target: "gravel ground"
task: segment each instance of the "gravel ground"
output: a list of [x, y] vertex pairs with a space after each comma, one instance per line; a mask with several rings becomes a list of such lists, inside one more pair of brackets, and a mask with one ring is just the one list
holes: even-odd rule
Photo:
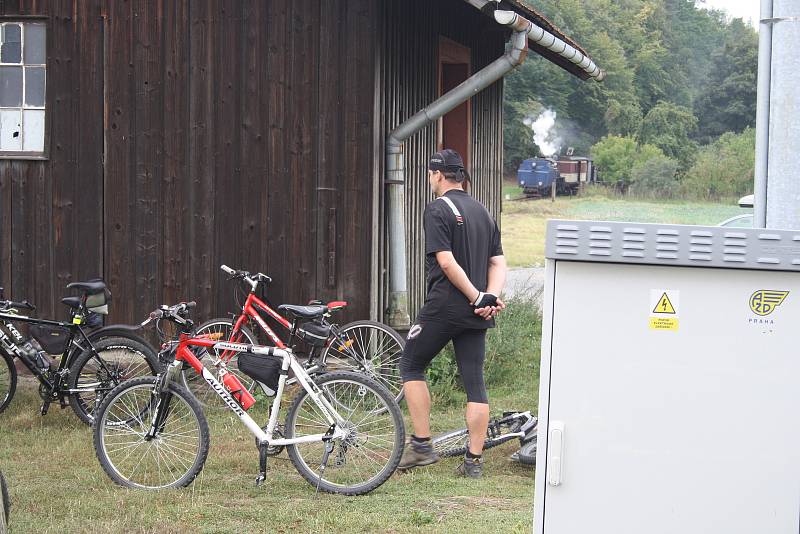
[[544, 267], [536, 268], [520, 268], [510, 269], [507, 276], [506, 285], [504, 293], [508, 297], [530, 295], [538, 295], [541, 300], [541, 292], [544, 281]]

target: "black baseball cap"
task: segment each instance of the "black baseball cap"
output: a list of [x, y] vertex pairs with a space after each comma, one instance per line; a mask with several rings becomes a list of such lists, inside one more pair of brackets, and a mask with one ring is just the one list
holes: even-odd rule
[[442, 171], [455, 172], [465, 169], [461, 156], [455, 151], [451, 149], [445, 149], [434, 154], [429, 161], [428, 169], [434, 171]]

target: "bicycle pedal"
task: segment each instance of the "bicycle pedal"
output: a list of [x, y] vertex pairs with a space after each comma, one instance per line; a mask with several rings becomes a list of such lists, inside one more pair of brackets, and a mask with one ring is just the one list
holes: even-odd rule
[[43, 416], [47, 415], [49, 408], [50, 403], [48, 402], [44, 402], [41, 407], [40, 412], [41, 416]]
[[256, 477], [255, 482], [256, 487], [259, 487], [265, 482], [266, 478], [266, 474], [267, 473], [263, 472]]

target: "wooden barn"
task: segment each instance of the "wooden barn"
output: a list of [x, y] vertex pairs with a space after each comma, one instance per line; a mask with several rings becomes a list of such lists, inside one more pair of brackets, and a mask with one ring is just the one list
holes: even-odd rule
[[[437, 0], [0, 0], [0, 283], [13, 298], [26, 298], [39, 306], [41, 316], [64, 316], [59, 301], [68, 282], [102, 275], [113, 290], [112, 321], [137, 321], [159, 304], [191, 299], [199, 301], [198, 318], [233, 312], [232, 287], [219, 269], [219, 264], [268, 273], [275, 281], [268, 293], [272, 302], [304, 302], [311, 298], [348, 300], [351, 304], [344, 319], [384, 318], [389, 304], [389, 244], [393, 238], [385, 172], [387, 138], [397, 126], [501, 56], [514, 30], [495, 21], [492, 9], [511, 10], [553, 38], [553, 42], [529, 43], [530, 49], [585, 79], [598, 77], [590, 61], [570, 59], [557, 47], [584, 52], [538, 13], [520, 1]], [[502, 161], [502, 78], [412, 136], [403, 145], [405, 172], [403, 214], [408, 311], [412, 317], [421, 304], [424, 287], [421, 214], [429, 196], [424, 163], [443, 145], [463, 152], [474, 179], [473, 194], [499, 217]]]

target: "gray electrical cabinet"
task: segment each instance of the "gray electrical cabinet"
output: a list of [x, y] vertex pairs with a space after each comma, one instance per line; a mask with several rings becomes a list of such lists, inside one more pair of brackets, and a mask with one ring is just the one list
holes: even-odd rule
[[534, 529], [537, 534], [726, 534], [799, 533], [800, 525], [800, 232], [754, 229], [576, 221], [548, 221], [547, 236]]

